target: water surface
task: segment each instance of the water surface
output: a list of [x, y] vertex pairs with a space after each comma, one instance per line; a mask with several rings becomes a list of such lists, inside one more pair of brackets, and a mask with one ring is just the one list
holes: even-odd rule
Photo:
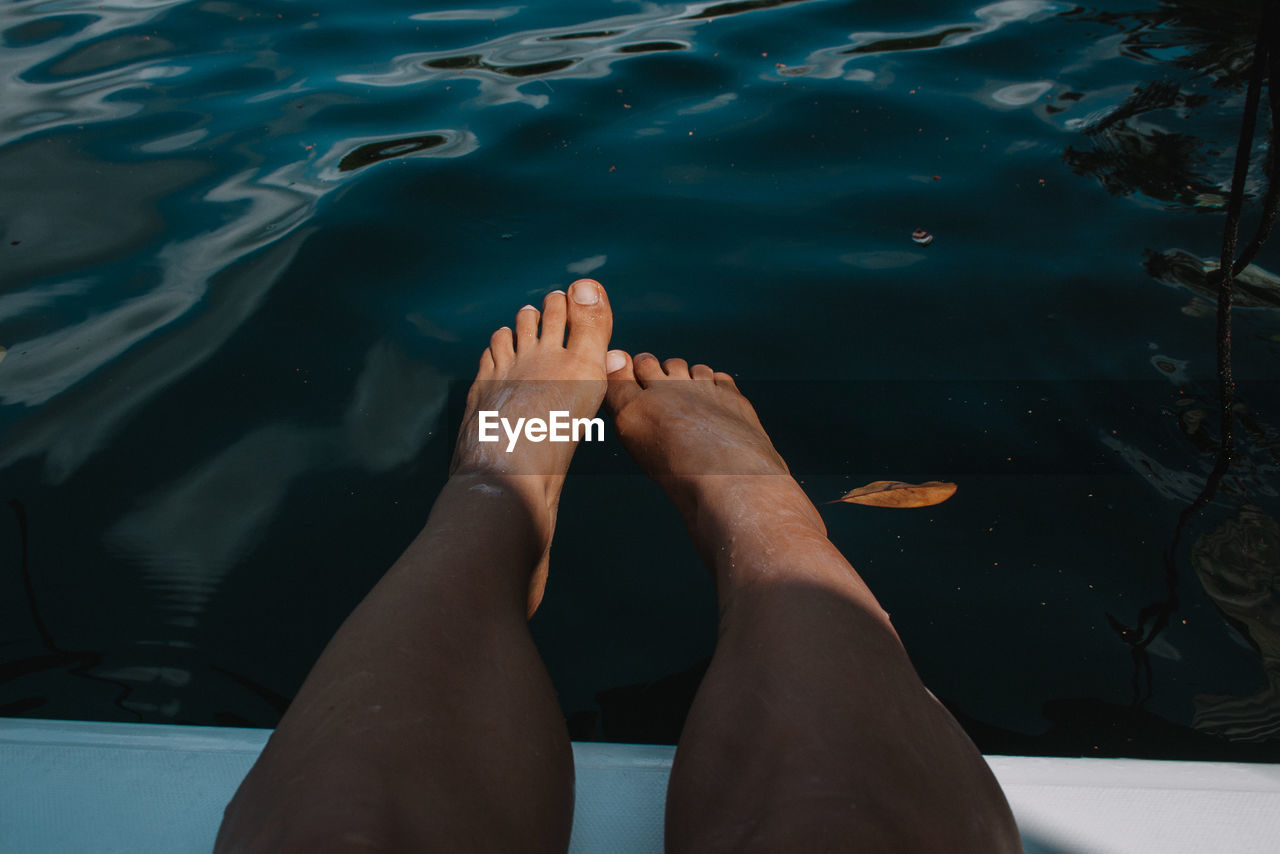
[[[522, 305], [587, 273], [607, 284], [617, 313], [615, 344], [732, 370], [816, 502], [876, 479], [956, 481], [957, 497], [927, 511], [823, 506], [832, 537], [882, 598], [925, 680], [990, 752], [1225, 758], [1280, 758], [1280, 580], [1277, 244], [1266, 246], [1245, 276], [1233, 326], [1240, 410], [1236, 462], [1209, 505], [1174, 538], [1180, 514], [1202, 491], [1219, 443], [1214, 295], [1204, 271], [1218, 254], [1257, 15], [1256, 2], [896, 2], [557, 3], [472, 7], [430, 2], [23, 2], [0, 9], [0, 346], [0, 496], [0, 714], [271, 727], [334, 628], [417, 531], [445, 474], [461, 397], [489, 333]], [[627, 462], [610, 430], [605, 446], [583, 448], [563, 501], [548, 598], [532, 625], [577, 738], [670, 740], [715, 638], [713, 594], [675, 514]], [[1263, 191], [1269, 112], [1262, 108], [1243, 227], [1251, 235]]]

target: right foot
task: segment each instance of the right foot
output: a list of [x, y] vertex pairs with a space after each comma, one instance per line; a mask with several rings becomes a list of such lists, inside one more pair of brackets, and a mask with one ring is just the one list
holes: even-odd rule
[[762, 531], [769, 537], [782, 537], [788, 532], [825, 537], [825, 527], [816, 509], [790, 474], [786, 464], [774, 448], [754, 410], [728, 374], [673, 358], [663, 363], [647, 352], [633, 358], [617, 350], [609, 352], [611, 363], [625, 362], [608, 374], [609, 384], [606, 400], [622, 443], [641, 468], [664, 488], [683, 515], [695, 541], [718, 576], [720, 563], [731, 562], [731, 555], [713, 545], [729, 533], [736, 542]]

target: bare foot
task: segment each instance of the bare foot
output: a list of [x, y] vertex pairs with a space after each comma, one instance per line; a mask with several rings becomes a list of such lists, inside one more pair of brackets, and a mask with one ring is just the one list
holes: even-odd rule
[[606, 389], [606, 351], [612, 328], [612, 315], [605, 289], [593, 279], [579, 279], [570, 286], [568, 298], [562, 290], [546, 295], [541, 313], [529, 304], [516, 314], [515, 330], [504, 326], [495, 331], [481, 357], [477, 377], [468, 394], [467, 405], [451, 467], [451, 481], [467, 483], [470, 490], [497, 495], [512, 489], [527, 503], [542, 541], [543, 556], [530, 582], [529, 614], [533, 613], [541, 599], [546, 577], [549, 551], [561, 489], [576, 442], [531, 441], [522, 434], [514, 443], [501, 425], [486, 431], [498, 441], [481, 442], [481, 412], [495, 412], [513, 426], [521, 419], [550, 419], [553, 412], [567, 412], [569, 419], [595, 417]]
[[835, 851], [1019, 851], [1017, 829], [997, 781], [961, 728], [919, 680], [884, 610], [855, 570], [827, 538], [821, 518], [772, 445], [754, 411], [728, 375], [682, 361], [612, 351], [607, 401], [623, 444], [643, 469], [662, 485], [682, 513], [694, 541], [714, 577], [721, 616], [716, 651], [684, 725], [668, 787], [665, 845], [670, 852]]
[[609, 374], [607, 403], [624, 446], [642, 469], [662, 486], [683, 515], [694, 540], [720, 582], [720, 565], [732, 562], [723, 544], [732, 528], [734, 540], [767, 527], [776, 541], [785, 529], [804, 538], [825, 538], [825, 527], [816, 509], [790, 474], [786, 464], [774, 448], [754, 410], [729, 375], [701, 364], [690, 367], [683, 359], [669, 359], [661, 364], [655, 356], [644, 352], [633, 359], [617, 349], [609, 352], [610, 364], [623, 363]]

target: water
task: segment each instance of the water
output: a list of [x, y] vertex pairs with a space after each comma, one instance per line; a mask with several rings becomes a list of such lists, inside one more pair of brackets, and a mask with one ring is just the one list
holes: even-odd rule
[[[0, 526], [0, 714], [271, 727], [335, 627], [414, 535], [445, 475], [461, 397], [487, 336], [522, 304], [588, 273], [611, 288], [618, 346], [686, 357], [734, 372], [815, 501], [875, 479], [954, 480], [960, 489], [946, 505], [912, 512], [824, 505], [831, 536], [880, 595], [925, 679], [989, 752], [1280, 759], [1277, 357], [1280, 353], [1280, 241], [1263, 249], [1234, 320], [1238, 459], [1208, 508], [1174, 532], [1213, 466], [1219, 433], [1213, 305], [1201, 262], [1218, 256], [1256, 18], [1255, 4], [999, 2], [554, 3], [466, 8], [439, 3], [54, 2], [8, 3], [0, 13], [4, 88], [0, 116], [0, 494], [11, 502]], [[562, 505], [548, 597], [532, 625], [577, 738], [669, 740], [714, 639], [714, 596], [674, 512], [625, 459], [610, 431], [607, 445], [582, 449]], [[1269, 113], [1262, 109], [1243, 233], [1251, 236], [1263, 190]], [[910, 240], [917, 227], [936, 236], [928, 248]]]

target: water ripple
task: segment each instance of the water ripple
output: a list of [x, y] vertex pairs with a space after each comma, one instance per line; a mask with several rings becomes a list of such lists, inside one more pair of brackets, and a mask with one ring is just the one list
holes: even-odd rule
[[443, 129], [408, 137], [372, 138], [348, 138], [337, 144], [315, 164], [322, 180], [337, 180], [342, 173], [351, 172], [390, 159], [422, 156], [452, 158], [466, 155], [477, 148], [477, 138], [472, 132]]
[[850, 33], [848, 43], [816, 50], [807, 57], [803, 70], [792, 68], [789, 73], [828, 79], [842, 77], [855, 80], [866, 80], [865, 68], [847, 70], [850, 64], [866, 57], [882, 54], [960, 47], [1011, 24], [1036, 21], [1068, 11], [1071, 6], [1047, 0], [1003, 0], [977, 9], [973, 13], [976, 23], [949, 23], [915, 31], [889, 32], [870, 31]]
[[532, 29], [503, 36], [458, 50], [408, 53], [392, 59], [390, 71], [370, 74], [349, 74], [338, 77], [344, 82], [376, 86], [397, 86], [466, 79], [479, 83], [478, 105], [489, 106], [517, 102], [540, 108], [550, 101], [546, 92], [526, 92], [521, 89], [532, 77], [543, 82], [572, 78], [585, 79], [607, 76], [613, 63], [628, 58], [663, 52], [693, 50], [695, 30], [720, 17], [763, 11], [815, 0], [757, 0], [753, 2], [707, 3], [653, 7], [641, 13], [594, 20], [567, 27]]

